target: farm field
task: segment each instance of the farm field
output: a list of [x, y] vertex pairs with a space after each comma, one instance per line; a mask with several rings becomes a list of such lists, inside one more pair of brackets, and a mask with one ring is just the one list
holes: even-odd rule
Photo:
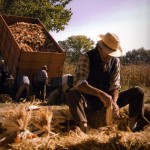
[[[128, 114], [128, 105], [124, 108], [120, 109], [120, 116], [109, 126], [105, 126], [105, 110], [96, 112], [89, 116], [88, 117], [89, 123], [91, 127], [87, 134], [83, 133], [78, 127], [74, 126], [71, 122], [72, 118], [69, 111], [68, 107], [66, 105], [58, 106], [46, 106], [42, 105], [40, 101], [36, 100], [31, 103], [30, 102], [12, 103], [10, 99], [9, 102], [4, 103], [0, 103], [0, 149], [25, 150], [23, 149], [48, 150], [94, 150], [115, 150], [119, 149], [124, 150], [140, 150], [138, 149], [146, 150], [150, 150], [150, 126], [147, 122], [143, 122], [145, 126], [143, 130], [134, 133], [129, 130], [127, 126]], [[145, 115], [148, 121], [150, 121], [150, 99], [149, 74], [149, 67], [134, 66], [130, 66], [131, 68], [122, 67], [122, 74], [123, 78], [121, 78], [122, 82], [127, 84], [123, 84], [121, 90], [137, 85], [143, 87], [145, 94]]]

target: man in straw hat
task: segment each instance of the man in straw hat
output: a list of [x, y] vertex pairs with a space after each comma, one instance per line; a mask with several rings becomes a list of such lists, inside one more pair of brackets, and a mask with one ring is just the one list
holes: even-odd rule
[[122, 51], [119, 39], [117, 35], [112, 33], [107, 33], [104, 35], [100, 35], [101, 40], [97, 44], [96, 48], [80, 55], [77, 65], [75, 79], [76, 77], [75, 87], [69, 90], [66, 95], [66, 99], [68, 103], [71, 113], [75, 121], [82, 131], [86, 132], [88, 126], [87, 121], [87, 112], [90, 112], [103, 109], [105, 107], [107, 108], [112, 103], [114, 114], [118, 115], [119, 111], [119, 108], [123, 107], [129, 104], [129, 115], [128, 126], [131, 131], [136, 131], [136, 127], [139, 116], [143, 116], [143, 108], [144, 94], [143, 90], [139, 87], [134, 87], [123, 92], [119, 93], [120, 85], [120, 61], [118, 57], [122, 55]]

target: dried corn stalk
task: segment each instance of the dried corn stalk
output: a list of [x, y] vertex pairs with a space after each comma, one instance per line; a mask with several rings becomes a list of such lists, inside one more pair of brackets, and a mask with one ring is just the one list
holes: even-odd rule
[[32, 139], [37, 137], [37, 135], [32, 133], [28, 130], [26, 128], [26, 130], [22, 132], [19, 131], [18, 130], [17, 135], [14, 140], [15, 143], [19, 143], [24, 140], [28, 139]]
[[38, 130], [35, 132], [33, 133], [39, 134], [43, 133], [43, 132], [47, 134], [47, 135], [49, 134], [53, 134], [51, 131], [51, 123], [53, 115], [53, 112], [51, 110], [50, 111], [48, 107], [44, 108], [41, 108], [37, 111], [33, 112], [33, 114], [31, 122]]
[[[23, 140], [28, 138], [30, 139], [36, 137], [36, 135], [32, 134], [27, 128], [29, 124], [31, 117], [31, 111], [27, 111], [26, 108], [26, 106], [19, 106], [15, 108], [11, 113], [7, 114], [8, 115], [0, 119], [0, 121], [5, 129], [6, 129], [6, 132], [4, 138], [3, 137], [0, 141], [0, 145], [2, 143], [6, 143], [10, 141], [14, 141], [13, 140], [17, 143], [21, 142]], [[11, 138], [7, 135], [12, 135]]]
[[2, 122], [4, 127], [7, 129], [7, 132], [14, 132], [16, 130], [25, 130], [27, 127], [31, 118], [31, 113], [30, 111], [26, 111], [26, 106], [22, 106], [24, 107], [19, 107], [15, 108], [12, 112], [7, 115], [9, 116], [5, 116], [8, 118], [5, 118], [1, 119], [1, 123]]
[[64, 123], [70, 120], [74, 120], [73, 119], [68, 107], [65, 107], [63, 108], [59, 106], [55, 106], [53, 109], [53, 113], [52, 124], [53, 128], [55, 128], [60, 129], [65, 127], [61, 126], [61, 123]]

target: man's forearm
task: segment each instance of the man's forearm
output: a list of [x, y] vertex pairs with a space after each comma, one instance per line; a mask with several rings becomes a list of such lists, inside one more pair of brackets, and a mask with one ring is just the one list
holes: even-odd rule
[[113, 90], [110, 92], [113, 100], [113, 102], [117, 103], [117, 102], [119, 95], [119, 91], [120, 90], [117, 89]]
[[113, 109], [117, 117], [119, 114], [119, 107], [117, 103], [117, 102], [119, 95], [119, 90], [117, 89], [112, 91], [111, 90], [111, 94], [113, 101], [112, 105], [113, 103]]
[[97, 97], [102, 94], [104, 94], [104, 92], [92, 86], [85, 82], [82, 83], [82, 84], [78, 86], [79, 91], [85, 94], [88, 94], [93, 96], [97, 96]]
[[105, 107], [109, 107], [108, 106], [112, 100], [112, 99], [111, 95], [110, 95], [99, 89], [92, 86], [85, 82], [80, 85], [78, 87], [79, 90], [84, 93], [87, 94], [98, 97], [104, 104]]

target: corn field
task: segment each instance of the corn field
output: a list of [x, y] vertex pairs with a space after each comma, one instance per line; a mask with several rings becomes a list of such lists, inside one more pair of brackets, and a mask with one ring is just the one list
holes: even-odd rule
[[127, 87], [127, 88], [130, 87], [135, 86], [150, 87], [150, 65], [146, 65], [147, 64], [143, 65], [135, 65], [121, 66], [121, 80], [122, 88]]
[[[121, 76], [121, 85], [122, 89], [128, 88], [134, 86], [138, 86], [147, 87], [145, 88], [150, 87], [150, 65], [142, 64], [144, 65], [129, 65], [123, 66], [122, 64], [121, 68], [121, 72], [120, 70]], [[66, 63], [64, 69], [64, 73], [69, 73], [74, 74], [75, 69], [75, 65], [69, 64]]]

